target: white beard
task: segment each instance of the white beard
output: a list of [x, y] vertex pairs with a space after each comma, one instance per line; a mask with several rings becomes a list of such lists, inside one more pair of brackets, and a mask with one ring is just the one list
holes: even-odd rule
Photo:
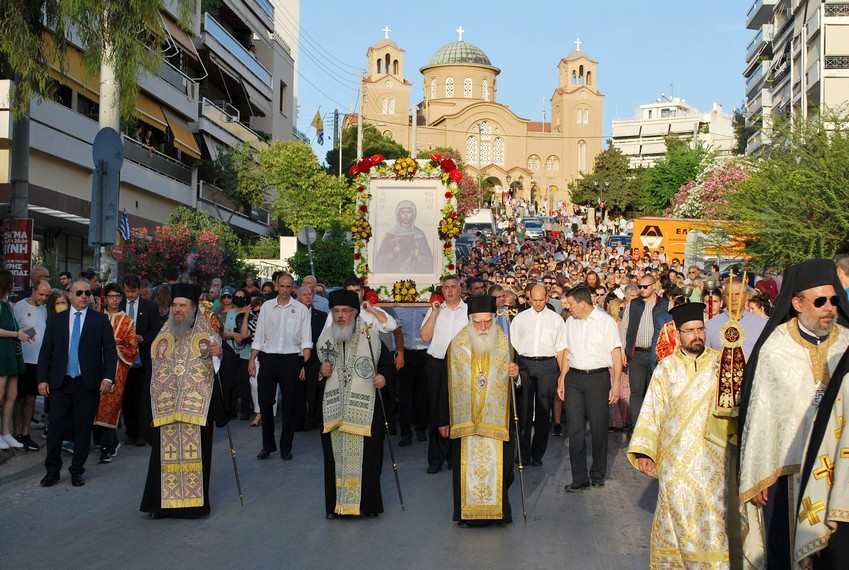
[[486, 331], [480, 331], [474, 328], [473, 324], [469, 322], [468, 326], [468, 331], [471, 341], [472, 353], [490, 353], [495, 351], [498, 337], [497, 323], [493, 322], [492, 326]]
[[334, 320], [331, 324], [330, 331], [330, 338], [334, 343], [347, 342], [351, 340], [355, 331], [356, 319], [353, 319], [348, 325], [340, 326]]
[[176, 320], [173, 314], [169, 315], [168, 320], [168, 324], [173, 335], [178, 338], [181, 338], [192, 330], [196, 315], [194, 311], [191, 315], [187, 315], [186, 318], [181, 321]]

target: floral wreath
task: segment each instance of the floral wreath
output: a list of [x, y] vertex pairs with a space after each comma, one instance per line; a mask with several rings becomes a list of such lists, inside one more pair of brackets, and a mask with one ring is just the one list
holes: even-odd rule
[[[445, 201], [441, 209], [442, 217], [438, 226], [438, 236], [442, 243], [442, 274], [447, 275], [455, 272], [454, 241], [460, 233], [461, 227], [456, 208], [456, 196], [460, 190], [458, 184], [463, 175], [452, 160], [435, 153], [426, 161], [405, 157], [396, 159], [390, 166], [379, 153], [361, 160], [349, 169], [349, 174], [356, 177], [357, 191], [355, 219], [352, 225], [352, 237], [354, 241], [354, 272], [366, 284], [370, 267], [367, 260], [367, 247], [373, 232], [368, 220], [371, 195], [368, 190], [370, 179], [392, 178], [399, 180], [428, 179], [439, 178], [446, 188], [444, 195]], [[419, 287], [411, 280], [403, 280], [395, 283], [391, 291], [387, 286], [380, 286], [373, 290], [381, 299], [398, 302], [426, 302], [431, 294], [440, 291], [438, 286]]]

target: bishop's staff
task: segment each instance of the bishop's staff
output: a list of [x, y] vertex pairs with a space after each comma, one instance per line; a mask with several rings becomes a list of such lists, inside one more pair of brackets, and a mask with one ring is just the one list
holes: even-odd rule
[[[389, 433], [389, 428], [382, 393], [380, 389], [376, 388], [377, 393], [384, 419], [386, 438], [388, 445], [391, 459], [393, 466], [393, 471], [402, 511], [405, 509], [398, 472], [397, 463], [395, 459], [394, 452]], [[375, 359], [373, 349], [371, 343], [371, 328], [374, 326], [370, 323], [367, 323], [361, 332], [365, 334], [367, 338], [369, 350], [374, 371], [377, 372], [377, 363]]]
[[[525, 524], [527, 523], [527, 511], [525, 501], [525, 497], [523, 473], [524, 466], [522, 461], [522, 457], [520, 443], [520, 428], [516, 395], [516, 383], [511, 379], [509, 379], [512, 393], [512, 404], [514, 421], [516, 436], [516, 447], [518, 459], [521, 498], [523, 515]], [[512, 353], [512, 342], [510, 333], [509, 318], [514, 316], [518, 313], [518, 309], [510, 309], [506, 306], [496, 313], [497, 315], [504, 316], [507, 321], [507, 327], [506, 327], [508, 339]]]
[[[238, 491], [240, 500], [241, 506], [244, 507], [243, 491], [241, 486], [239, 473], [236, 458], [236, 451], [233, 442], [229, 420], [225, 426], [228, 436], [230, 450], [235, 476]], [[224, 410], [227, 411], [226, 401], [224, 398], [224, 394], [223, 387], [219, 372], [215, 372], [215, 378], [217, 382]]]

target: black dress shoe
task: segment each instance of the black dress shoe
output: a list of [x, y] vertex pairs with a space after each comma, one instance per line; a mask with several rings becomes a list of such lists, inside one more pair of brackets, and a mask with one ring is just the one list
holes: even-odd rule
[[537, 460], [532, 460], [531, 465], [531, 466], [538, 467], [542, 466], [543, 465], [543, 461], [540, 459], [535, 459]]
[[272, 450], [264, 448], [257, 454], [257, 459], [263, 460], [268, 458], [275, 450]]
[[54, 474], [48, 473], [40, 480], [40, 485], [44, 487], [50, 487], [54, 485], [59, 482], [60, 478], [60, 474]]
[[562, 435], [562, 428], [561, 424], [554, 424], [552, 432], [554, 437], [561, 437]]
[[71, 474], [71, 481], [72, 485], [76, 487], [80, 487], [85, 485], [85, 481], [82, 475], [80, 474]]
[[379, 513], [373, 512], [366, 512], [368, 513], [364, 513], [364, 516], [368, 518], [377, 518], [379, 515]]
[[427, 469], [427, 473], [430, 474], [435, 474], [441, 471], [442, 467], [439, 465], [430, 465]]
[[149, 514], [149, 518], [157, 520], [161, 519], [168, 518], [167, 515], [162, 514], [158, 512], [150, 512]]
[[333, 520], [339, 518], [339, 517], [340, 516], [335, 513], [327, 513], [326, 515], [326, 519], [329, 520]]
[[565, 490], [568, 492], [578, 492], [583, 491], [589, 489], [590, 485], [589, 483], [584, 483], [576, 484], [578, 483], [573, 483], [565, 486]]
[[471, 525], [469, 523], [461, 521], [457, 523], [457, 527], [466, 529], [471, 528]]
[[293, 460], [293, 456], [291, 452], [281, 452], [281, 459], [289, 461], [288, 460]]
[[594, 487], [604, 487], [605, 485], [604, 481], [602, 480], [594, 480], [591, 482], [591, 486]]

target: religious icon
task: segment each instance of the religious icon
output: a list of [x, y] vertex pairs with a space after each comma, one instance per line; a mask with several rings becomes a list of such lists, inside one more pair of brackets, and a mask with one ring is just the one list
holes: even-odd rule
[[396, 225], [387, 231], [384, 235], [377, 253], [375, 263], [375, 273], [403, 273], [416, 274], [431, 273], [433, 269], [433, 254], [427, 238], [422, 230], [416, 226], [417, 210], [416, 204], [409, 200], [402, 200], [396, 206], [395, 211]]

